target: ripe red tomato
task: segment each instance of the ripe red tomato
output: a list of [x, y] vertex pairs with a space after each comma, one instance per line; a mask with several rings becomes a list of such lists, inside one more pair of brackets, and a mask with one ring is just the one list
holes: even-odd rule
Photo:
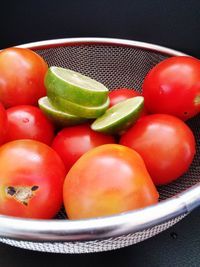
[[32, 106], [28, 105], [21, 105], [13, 107], [7, 109], [8, 124], [8, 128], [6, 138], [6, 142], [19, 139], [31, 139], [35, 140], [40, 141], [49, 145], [50, 145], [54, 137], [54, 128], [52, 124], [45, 116], [41, 110], [37, 107]]
[[145, 207], [157, 203], [159, 195], [147, 171], [143, 161], [139, 154], [133, 150], [117, 144], [107, 144], [95, 148], [86, 153], [76, 162], [68, 173], [65, 180], [63, 189], [64, 201], [64, 205], [69, 219], [78, 219], [96, 217], [110, 215]]
[[114, 90], [109, 92], [110, 106], [111, 107], [116, 104], [129, 98], [131, 98], [137, 96], [141, 96], [142, 94], [137, 91], [133, 89], [123, 88], [118, 88]]
[[[111, 108], [114, 105], [118, 104], [118, 103], [123, 101], [129, 98], [131, 98], [137, 96], [142, 96], [142, 94], [137, 91], [133, 89], [124, 88], [120, 88], [109, 92], [110, 106]], [[145, 106], [144, 108], [140, 116], [140, 117], [146, 115], [147, 113], [146, 108], [145, 110]]]
[[8, 127], [7, 116], [6, 111], [3, 105], [0, 102], [0, 145], [2, 145], [4, 143], [7, 132], [7, 125]]
[[62, 194], [63, 184], [66, 173], [64, 165], [62, 161], [55, 151], [45, 144], [32, 140], [18, 140], [7, 143], [0, 147], [0, 182], [1, 186], [0, 195], [0, 214], [20, 217], [44, 219], [50, 219], [58, 212], [62, 204]]
[[194, 157], [196, 148], [194, 135], [188, 126], [181, 120], [174, 116], [163, 114], [153, 114], [140, 118], [132, 128], [131, 128], [121, 137], [120, 144], [127, 146], [137, 151], [142, 157], [149, 173], [155, 184], [158, 185], [166, 184], [178, 178], [187, 171]]
[[97, 146], [110, 143], [115, 143], [115, 139], [111, 136], [100, 133], [94, 131], [90, 128], [89, 124], [81, 124], [83, 125], [74, 126], [65, 128], [60, 131], [54, 139], [52, 143], [52, 148], [58, 153], [65, 164], [66, 169], [69, 170], [76, 161], [85, 153], [91, 149]]
[[43, 58], [34, 52], [28, 49], [22, 48], [15, 48], [14, 47], [5, 49], [0, 52], [0, 90], [1, 88], [0, 100], [6, 108], [17, 105], [27, 104], [28, 105], [37, 105], [38, 99], [41, 97], [46, 95], [46, 90], [44, 86], [44, 76], [46, 72], [48, 67], [46, 63]]
[[183, 120], [187, 120], [197, 114], [200, 110], [200, 61], [194, 58], [185, 56], [177, 56], [165, 60], [156, 65], [147, 75], [144, 81], [143, 86], [143, 95], [145, 99], [145, 106], [150, 113], [164, 113], [173, 115], [178, 117]]

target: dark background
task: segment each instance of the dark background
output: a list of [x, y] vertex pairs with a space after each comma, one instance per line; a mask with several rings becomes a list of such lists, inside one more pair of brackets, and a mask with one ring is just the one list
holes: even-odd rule
[[[74, 37], [109, 37], [136, 40], [153, 43], [176, 49], [200, 58], [200, 1], [196, 0], [125, 0], [121, 1], [117, 0], [75, 0], [71, 1], [63, 0], [44, 0], [38, 1], [18, 0], [8, 1], [1, 2], [0, 8], [0, 49], [29, 42], [52, 39]], [[148, 266], [152, 267], [157, 266], [167, 267], [176, 266], [200, 266], [200, 209], [197, 209], [185, 219], [173, 227], [157, 236], [148, 240], [133, 246], [115, 251], [95, 254], [83, 255], [66, 255], [48, 254], [23, 250], [0, 244], [0, 267], [49, 266], [107, 266]]]
[[59, 38], [76, 37], [113, 37], [150, 42], [177, 49], [195, 56], [200, 57], [200, 1], [196, 0], [93, 0], [43, 0], [39, 1], [17, 0], [10, 1], [1, 1], [0, 12], [0, 48], [35, 41]]

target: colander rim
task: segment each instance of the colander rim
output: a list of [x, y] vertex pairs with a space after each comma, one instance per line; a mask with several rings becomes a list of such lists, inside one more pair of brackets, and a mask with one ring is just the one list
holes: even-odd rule
[[[116, 215], [92, 219], [76, 220], [60, 220], [56, 219], [50, 220], [45, 220], [25, 219], [2, 215], [0, 215], [0, 236], [6, 238], [10, 238], [18, 240], [31, 241], [37, 241], [44, 242], [49, 241], [53, 242], [58, 241], [84, 241], [102, 239], [120, 236], [127, 234], [138, 232], [162, 223], [181, 215], [189, 213], [195, 208], [200, 205], [200, 183], [196, 184], [196, 185], [173, 197], [162, 201], [155, 205], [142, 209], [127, 212]], [[160, 53], [172, 56], [185, 56], [186, 54], [179, 51], [162, 46], [149, 43], [132, 40], [113, 38], [89, 37], [80, 38], [70, 38], [56, 39], [34, 42], [16, 46], [35, 50], [63, 46], [94, 44], [111, 45], [135, 47], [152, 51], [156, 51]]]

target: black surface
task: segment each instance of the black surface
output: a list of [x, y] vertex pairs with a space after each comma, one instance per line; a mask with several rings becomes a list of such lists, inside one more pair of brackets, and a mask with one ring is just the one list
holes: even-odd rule
[[[117, 0], [75, 0], [71, 1], [67, 0], [46, 0], [38, 1], [18, 0], [8, 1], [1, 1], [0, 12], [0, 48], [6, 47], [29, 42], [42, 40], [73, 37], [112, 37], [143, 41], [154, 43], [176, 49], [200, 58], [200, 1], [196, 0], [125, 0], [121, 1]], [[176, 266], [180, 267], [189, 266], [200, 266], [200, 207], [186, 218], [175, 226], [155, 237], [133, 246], [110, 252], [85, 255], [64, 255], [50, 254], [35, 252], [14, 248], [4, 245], [0, 245], [0, 267], [65, 266], [106, 266], [152, 266], [167, 267]]]

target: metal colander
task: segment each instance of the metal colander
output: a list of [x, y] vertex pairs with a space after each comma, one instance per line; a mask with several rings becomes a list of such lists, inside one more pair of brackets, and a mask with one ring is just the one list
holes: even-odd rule
[[[135, 211], [123, 213], [118, 215], [107, 217], [83, 220], [66, 220], [66, 214], [62, 209], [54, 220], [35, 220], [15, 218], [6, 216], [0, 216], [0, 241], [7, 244], [18, 247], [39, 251], [59, 253], [85, 253], [112, 250], [131, 245], [140, 242], [157, 234], [167, 229], [182, 219], [191, 211], [200, 204], [200, 137], [200, 115], [187, 122], [195, 134], [197, 145], [197, 152], [192, 165], [188, 172], [178, 180], [166, 186], [159, 187], [160, 197], [160, 202], [156, 205]], [[140, 91], [144, 77], [151, 68], [163, 59], [175, 55], [186, 55], [180, 52], [159, 46], [145, 43], [126, 40], [99, 38], [70, 38], [32, 43], [20, 46], [33, 49], [45, 59], [51, 67], [53, 65], [69, 68], [89, 76], [101, 82], [111, 90], [120, 87], [125, 87], [134, 88]]]

